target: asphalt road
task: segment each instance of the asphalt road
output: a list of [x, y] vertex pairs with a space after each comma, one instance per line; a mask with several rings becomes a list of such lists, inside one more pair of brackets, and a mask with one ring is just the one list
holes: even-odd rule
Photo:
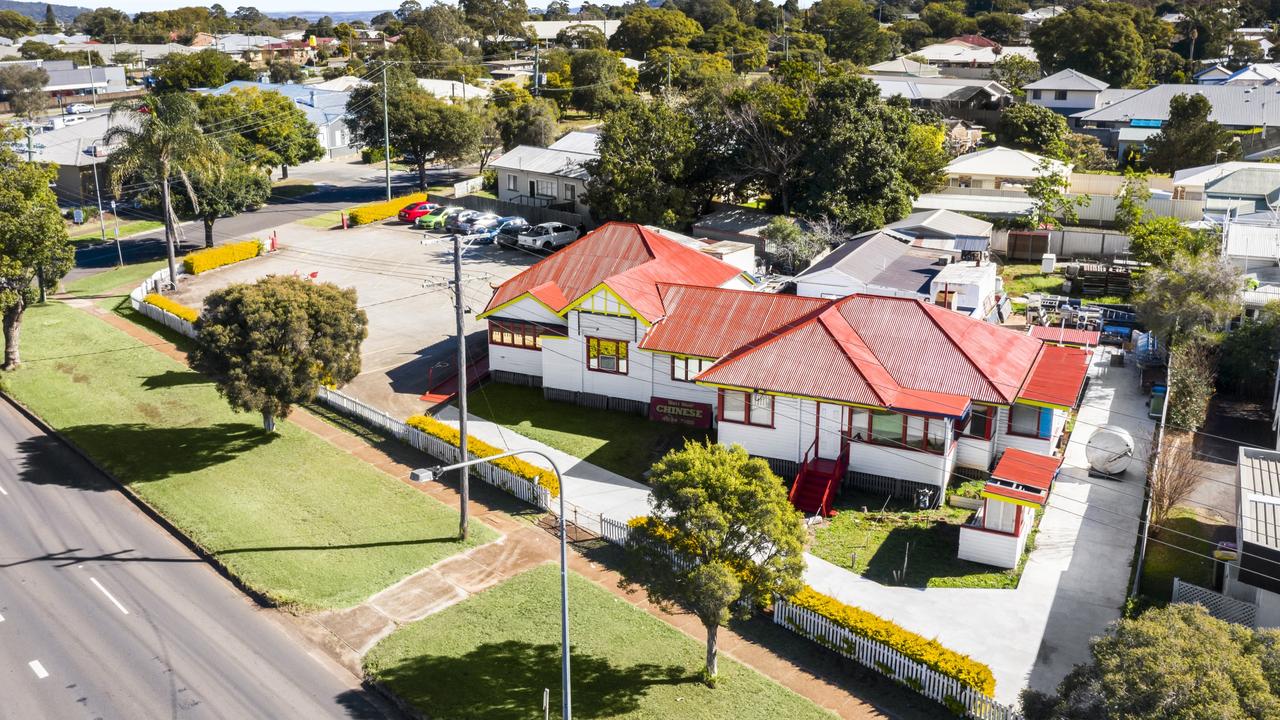
[[16, 720], [195, 718], [384, 718], [386, 711], [360, 689], [353, 677], [316, 651], [308, 651], [279, 624], [155, 523], [83, 461], [0, 400], [0, 718]]

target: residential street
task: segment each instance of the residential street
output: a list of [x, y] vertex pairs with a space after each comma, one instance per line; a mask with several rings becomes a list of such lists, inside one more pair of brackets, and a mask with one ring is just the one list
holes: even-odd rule
[[81, 717], [106, 719], [181, 718], [380, 718], [390, 716], [361, 689], [356, 680], [318, 652], [306, 650], [287, 630], [145, 515], [104, 478], [6, 404], [0, 402], [0, 698], [0, 717], [27, 720]]

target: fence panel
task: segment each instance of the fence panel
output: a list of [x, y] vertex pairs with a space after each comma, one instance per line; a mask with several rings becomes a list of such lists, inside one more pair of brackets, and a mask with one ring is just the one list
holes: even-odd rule
[[495, 213], [505, 216], [522, 216], [532, 224], [550, 222], [559, 222], [574, 226], [584, 225], [589, 229], [596, 226], [590, 217], [576, 213], [531, 205], [527, 205], [473, 195], [465, 195], [457, 197], [444, 199], [443, 201], [472, 209]]
[[1175, 578], [1174, 583], [1172, 601], [1185, 603], [1200, 604], [1213, 616], [1225, 621], [1250, 626], [1255, 626], [1257, 608], [1256, 604], [1235, 599], [1221, 593]]

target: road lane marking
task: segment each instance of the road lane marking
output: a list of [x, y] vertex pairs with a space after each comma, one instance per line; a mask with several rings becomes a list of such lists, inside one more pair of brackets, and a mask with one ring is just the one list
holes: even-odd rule
[[91, 577], [90, 580], [123, 614], [128, 615], [129, 613], [127, 609], [95, 578]]
[[38, 660], [29, 661], [29, 666], [37, 677], [39, 679], [43, 679], [48, 677], [49, 673]]
[[0, 615], [0, 622], [4, 622], [4, 618], [3, 615]]
[[0, 486], [0, 495], [2, 495], [7, 496], [9, 493], [2, 487], [4, 486]]

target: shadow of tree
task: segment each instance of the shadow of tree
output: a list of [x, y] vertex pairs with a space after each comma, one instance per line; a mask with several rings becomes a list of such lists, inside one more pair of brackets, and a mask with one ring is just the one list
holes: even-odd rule
[[19, 455], [19, 481], [37, 484], [58, 484], [71, 488], [93, 491], [109, 491], [115, 487], [110, 480], [86, 464], [60, 441], [50, 435], [36, 434], [19, 442], [17, 448]]
[[[560, 695], [560, 647], [556, 644], [535, 644], [517, 641], [484, 644], [461, 656], [420, 655], [379, 671], [378, 676], [396, 692], [432, 717], [457, 719], [518, 720], [541, 717], [543, 689], [549, 689], [554, 716]], [[674, 685], [699, 682], [684, 667], [644, 664], [620, 667], [603, 658], [574, 651], [571, 655], [573, 706], [575, 716], [586, 718], [606, 718], [637, 711], [648, 687], [661, 684]]]
[[[264, 432], [259, 426], [245, 423], [221, 423], [205, 426], [169, 428], [135, 423], [105, 424], [70, 426], [61, 430], [63, 435], [126, 483], [148, 482], [163, 479], [172, 475], [193, 472], [235, 459], [238, 455], [273, 441], [275, 436]], [[111, 490], [111, 483], [94, 472], [68, 473], [50, 471], [50, 465], [58, 451], [67, 452], [53, 438], [38, 436], [20, 442], [18, 448], [23, 458], [20, 480], [35, 484], [57, 484], [84, 489]], [[157, 407], [153, 409], [159, 418], [162, 409]], [[148, 406], [143, 404], [142, 410], [146, 414]]]
[[208, 383], [209, 378], [191, 370], [184, 371], [171, 370], [155, 375], [144, 376], [142, 386], [148, 389], [160, 389], [188, 385]]
[[[923, 526], [905, 525], [890, 530], [884, 540], [869, 559], [864, 576], [876, 582], [922, 588], [927, 587], [930, 580], [937, 578], [957, 578], [972, 575], [985, 575], [994, 572], [996, 568], [957, 559], [960, 525], [939, 522]], [[905, 558], [906, 573], [901, 581], [895, 581], [894, 572], [903, 570]]]
[[401, 716], [397, 711], [381, 709], [382, 701], [365, 689], [350, 689], [336, 696], [335, 701], [345, 712], [344, 716], [353, 720], [385, 720]]

